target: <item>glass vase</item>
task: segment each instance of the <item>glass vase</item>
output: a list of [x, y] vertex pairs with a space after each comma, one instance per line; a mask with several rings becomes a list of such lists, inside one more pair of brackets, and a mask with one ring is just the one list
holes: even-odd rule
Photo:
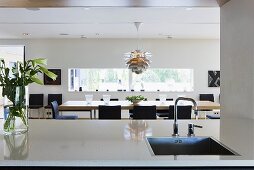
[[4, 125], [3, 129], [5, 134], [20, 134], [24, 133], [28, 131], [28, 115], [27, 111], [28, 95], [28, 88], [24, 86], [6, 86], [8, 87], [3, 87], [4, 95], [5, 93], [4, 100]]

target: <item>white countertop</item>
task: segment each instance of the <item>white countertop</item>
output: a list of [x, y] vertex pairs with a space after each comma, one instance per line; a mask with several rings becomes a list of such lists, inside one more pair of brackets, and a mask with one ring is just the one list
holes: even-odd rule
[[[190, 122], [203, 126], [202, 129], [195, 128], [195, 136], [211, 136], [219, 140], [240, 154], [242, 156], [152, 156], [147, 146], [145, 136], [155, 136], [160, 137], [171, 136], [173, 128], [173, 120], [152, 120], [148, 121], [114, 120], [110, 121], [104, 120], [29, 120], [29, 133], [24, 135], [12, 137], [13, 136], [5, 136], [0, 131], [0, 165], [20, 165], [24, 164], [35, 165], [44, 165], [53, 166], [57, 165], [70, 166], [149, 166], [182, 166], [184, 161], [184, 165], [209, 166], [216, 165], [211, 162], [215, 161], [217, 165], [232, 165], [232, 160], [252, 160], [254, 151], [251, 143], [246, 146], [247, 141], [253, 142], [254, 138], [250, 134], [251, 140], [246, 139], [239, 143], [234, 140], [230, 143], [230, 133], [221, 131], [228, 134], [229, 140], [225, 138], [220, 138], [220, 120], [179, 120], [179, 134], [186, 137], [187, 131], [187, 124]], [[233, 161], [238, 165], [252, 165], [254, 161]], [[247, 153], [246, 147], [252, 149]], [[0, 124], [2, 127], [2, 120], [0, 120]], [[232, 122], [235, 127], [236, 123]], [[242, 142], [245, 146], [241, 146]]]

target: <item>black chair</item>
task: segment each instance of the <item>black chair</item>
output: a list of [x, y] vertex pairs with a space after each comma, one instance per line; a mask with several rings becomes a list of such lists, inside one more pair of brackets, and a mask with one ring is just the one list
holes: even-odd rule
[[[29, 105], [28, 107], [30, 112], [30, 110], [34, 110], [37, 109], [38, 111], [38, 118], [40, 118], [40, 108], [41, 110], [44, 106], [44, 94], [30, 94], [29, 97]], [[43, 116], [44, 118], [44, 113]]]
[[[173, 101], [173, 98], [167, 98], [166, 101]], [[160, 101], [161, 100], [157, 98], [156, 101]]]
[[47, 113], [49, 119], [49, 115], [52, 113], [50, 112], [48, 110], [49, 109], [51, 109], [51, 102], [56, 101], [57, 101], [58, 105], [61, 105], [62, 103], [62, 94], [48, 94], [48, 105], [45, 106], [44, 109], [47, 109], [47, 110], [46, 114]]
[[[177, 106], [177, 119], [191, 119], [192, 107], [191, 105], [188, 105], [184, 106]], [[169, 115], [168, 119], [174, 119], [174, 106], [169, 106]]]
[[62, 103], [62, 94], [48, 94], [48, 105], [43, 108], [47, 109], [51, 109], [51, 102], [56, 101], [57, 101], [58, 105], [61, 105]]
[[214, 95], [212, 94], [199, 94], [199, 100], [202, 101], [209, 101], [214, 102]]
[[[157, 113], [156, 113], [158, 117], [160, 117], [167, 118], [169, 115], [169, 109], [165, 109], [167, 110], [157, 110]], [[173, 101], [173, 98], [167, 98], [166, 101]], [[156, 99], [156, 101], [160, 101], [160, 99]]]
[[59, 106], [57, 102], [58, 101], [53, 101], [52, 103], [51, 101], [52, 115], [53, 119], [76, 119], [79, 117], [76, 115], [66, 115], [64, 116], [59, 114]]
[[[117, 98], [110, 98], [110, 101], [119, 101], [119, 99]], [[100, 100], [103, 101], [102, 97]]]
[[134, 106], [133, 109], [133, 119], [156, 119], [156, 106]]
[[99, 119], [121, 119], [121, 106], [119, 105], [115, 106], [111, 106], [99, 105], [99, 109], [98, 107], [99, 113]]
[[[209, 101], [214, 102], [214, 95], [212, 94], [199, 94], [199, 100], [202, 101]], [[202, 111], [206, 114], [204, 115], [208, 114], [206, 113], [213, 110], [206, 109], [202, 109], [197, 111]], [[206, 116], [205, 116], [206, 118], [208, 117]]]
[[[133, 118], [133, 109], [130, 109], [129, 112], [129, 118]], [[145, 97], [143, 101], [147, 101], [147, 97], [146, 99]]]

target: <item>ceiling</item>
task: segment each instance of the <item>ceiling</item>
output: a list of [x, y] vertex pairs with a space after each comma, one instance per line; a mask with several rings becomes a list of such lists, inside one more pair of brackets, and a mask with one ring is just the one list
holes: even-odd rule
[[[137, 38], [137, 32], [133, 22], [143, 22], [140, 28], [139, 34], [141, 38], [163, 38], [172, 37], [176, 39], [219, 39], [220, 35], [220, 11], [219, 7], [194, 7], [190, 8], [182, 7], [155, 7], [151, 8], [137, 7], [130, 7], [126, 8], [122, 7], [92, 7], [88, 8], [82, 7], [73, 7], [69, 8], [41, 8], [37, 10], [33, 8], [29, 9], [23, 8], [0, 8], [0, 39], [43, 38], [81, 38], [81, 36], [88, 38]], [[27, 33], [30, 35], [23, 35], [23, 33]]]

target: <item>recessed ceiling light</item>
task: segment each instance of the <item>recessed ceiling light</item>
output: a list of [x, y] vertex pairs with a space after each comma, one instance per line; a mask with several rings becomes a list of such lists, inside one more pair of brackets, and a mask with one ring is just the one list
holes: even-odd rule
[[192, 8], [188, 8], [190, 7], [184, 9], [187, 11], [190, 11], [194, 9]]
[[87, 7], [83, 9], [87, 11], [91, 9]]
[[39, 11], [41, 9], [39, 8], [26, 8], [27, 10], [32, 11]]
[[23, 36], [28, 36], [32, 34], [29, 33], [22, 33]]
[[61, 33], [58, 35], [65, 36], [70, 35], [66, 33]]

